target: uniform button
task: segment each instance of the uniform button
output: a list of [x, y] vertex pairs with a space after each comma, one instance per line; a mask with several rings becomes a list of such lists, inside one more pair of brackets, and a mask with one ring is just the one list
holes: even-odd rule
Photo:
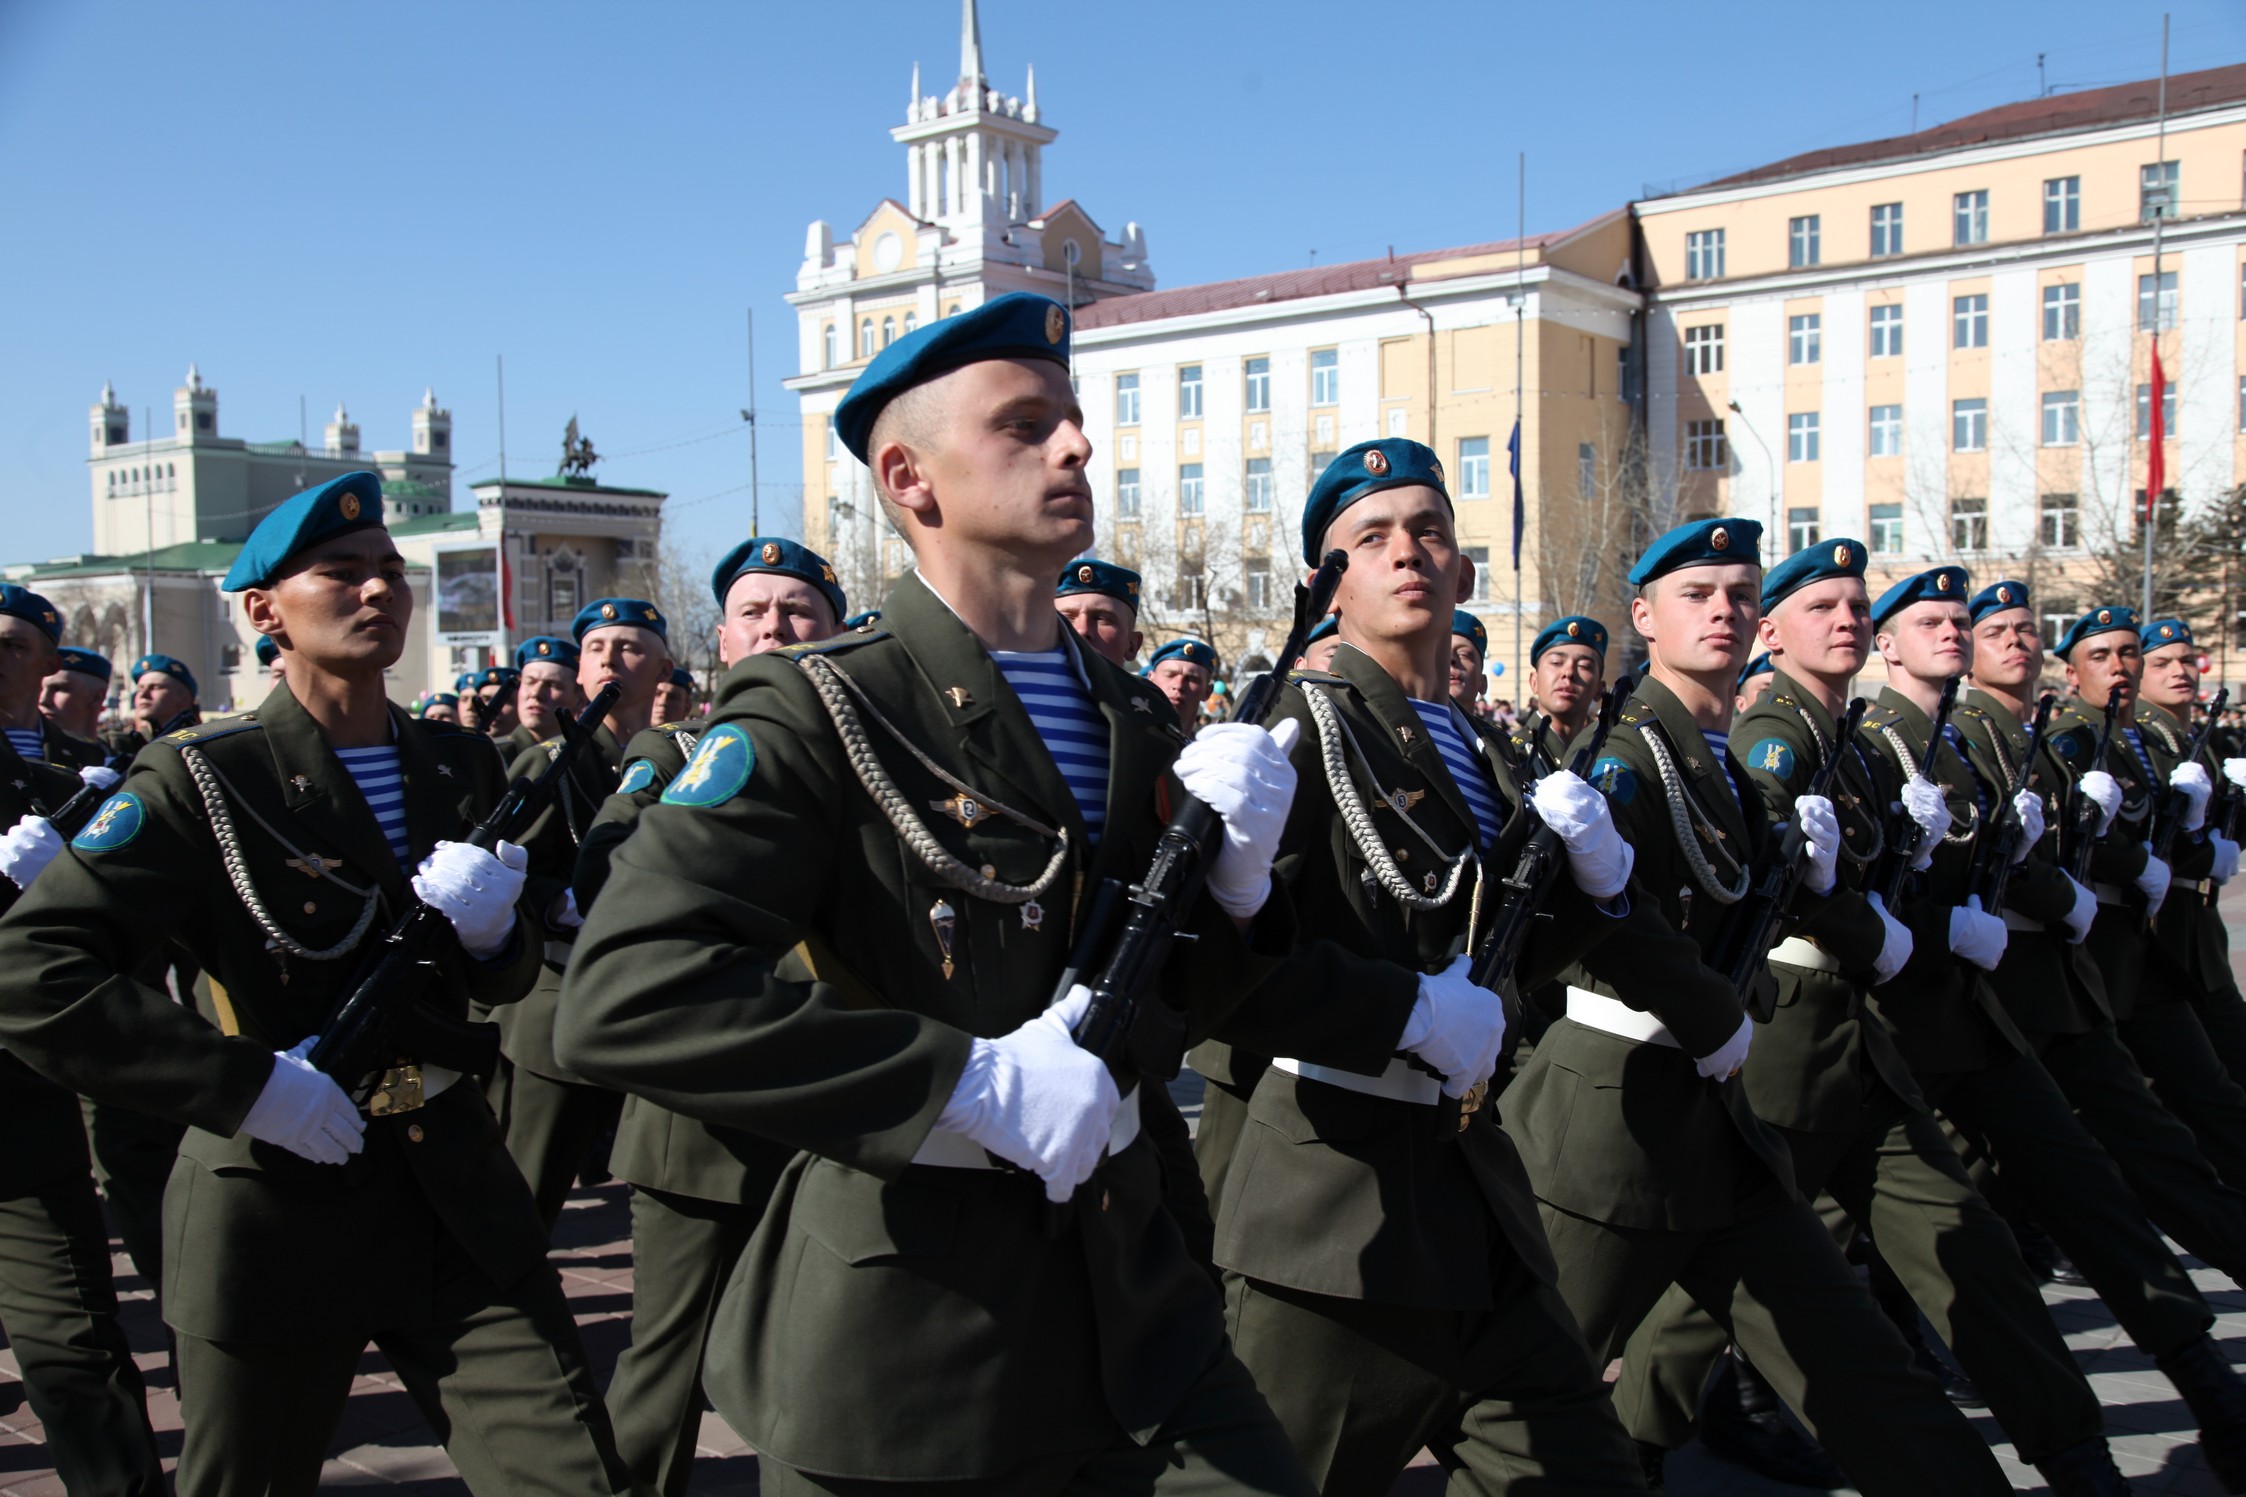
[[1111, 1205], [1111, 1193], [1103, 1188], [1099, 1208], [1102, 1213], [1108, 1212]]
[[1409, 853], [1407, 849], [1399, 847], [1393, 850], [1393, 856], [1398, 865], [1409, 861]]
[[406, 1129], [409, 1140], [416, 1143], [422, 1142], [425, 1137], [424, 1129], [418, 1124], [412, 1124]]
[[998, 875], [994, 865], [986, 864], [981, 867], [981, 876], [987, 880], [995, 880]]
[[303, 906], [303, 913], [307, 915], [311, 915], [316, 913], [316, 903], [312, 901], [306, 901]]

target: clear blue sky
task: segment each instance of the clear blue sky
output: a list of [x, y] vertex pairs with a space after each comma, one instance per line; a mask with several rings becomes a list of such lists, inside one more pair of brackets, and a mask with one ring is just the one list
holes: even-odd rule
[[[562, 427], [573, 412], [609, 460], [602, 477], [670, 492], [674, 526], [692, 546], [713, 547], [748, 528], [744, 310], [755, 308], [766, 528], [792, 530], [800, 462], [792, 396], [795, 324], [786, 303], [810, 219], [849, 229], [884, 195], [904, 195], [904, 157], [885, 132], [901, 119], [915, 59], [933, 93], [957, 73], [958, 0], [670, 4], [0, 0], [0, 560], [38, 559], [88, 548], [85, 412], [106, 377], [133, 408], [164, 412], [191, 359], [220, 391], [223, 432], [260, 441], [295, 436], [302, 395], [313, 436], [341, 396], [372, 447], [400, 448], [424, 384], [454, 411], [461, 482], [497, 472], [493, 355], [506, 356], [509, 461], [517, 473], [550, 472]], [[1909, 128], [1915, 91], [1922, 126], [2037, 92], [2039, 51], [2055, 88], [2117, 82], [2158, 72], [2160, 9], [2101, 0], [1856, 5], [1148, 0], [1092, 7], [981, 0], [986, 64], [996, 86], [1018, 93], [1029, 62], [1058, 141], [1046, 154], [1047, 199], [1075, 196], [1111, 231], [1140, 220], [1163, 286], [1511, 234], [1516, 150], [1528, 151], [1531, 228], [1564, 227], [1660, 185]], [[2176, 0], [2172, 69], [2246, 62], [2246, 7], [2233, 0]]]

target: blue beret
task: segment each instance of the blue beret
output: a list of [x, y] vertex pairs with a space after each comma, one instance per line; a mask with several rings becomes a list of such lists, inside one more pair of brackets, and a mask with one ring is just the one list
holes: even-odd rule
[[1454, 608], [1451, 630], [1453, 638], [1465, 638], [1473, 644], [1477, 652], [1486, 657], [1487, 653], [1487, 630], [1477, 616], [1465, 610]]
[[2000, 579], [1972, 595], [1969, 605], [1971, 622], [1977, 624], [1989, 615], [2016, 607], [2031, 608], [2029, 587], [2016, 579]]
[[384, 524], [381, 482], [375, 473], [359, 471], [346, 474], [285, 500], [256, 525], [220, 586], [229, 593], [269, 585], [291, 557], [316, 541]]
[[1675, 528], [1656, 539], [1640, 557], [1626, 578], [1636, 588], [1671, 572], [1693, 566], [1730, 563], [1760, 565], [1759, 544], [1762, 531], [1758, 521], [1731, 518], [1714, 518], [1691, 522]]
[[270, 668], [279, 657], [280, 649], [276, 639], [272, 636], [260, 634], [254, 647], [255, 657], [261, 667]]
[[581, 609], [572, 624], [572, 638], [581, 644], [587, 633], [598, 628], [627, 625], [648, 630], [667, 641], [667, 623], [657, 606], [647, 600], [612, 597], [593, 600]]
[[669, 682], [672, 686], [689, 691], [695, 691], [697, 683], [692, 673], [684, 667], [676, 667], [670, 675]]
[[1557, 645], [1581, 645], [1593, 649], [1603, 661], [1606, 654], [1609, 636], [1606, 627], [1598, 621], [1587, 616], [1576, 615], [1561, 618], [1546, 626], [1534, 637], [1528, 660], [1533, 667], [1548, 649]]
[[1108, 596], [1136, 610], [1139, 606], [1142, 581], [1140, 573], [1113, 563], [1091, 559], [1081, 559], [1064, 570], [1056, 589], [1056, 597], [1084, 594], [1094, 594]]
[[1861, 579], [1865, 571], [1866, 549], [1861, 542], [1844, 538], [1836, 538], [1804, 549], [1778, 563], [1765, 573], [1760, 609], [1766, 614], [1792, 593], [1812, 583], [1843, 577]]
[[1340, 624], [1340, 618], [1338, 614], [1329, 613], [1313, 626], [1306, 637], [1306, 644], [1314, 644], [1330, 636], [1337, 634]]
[[1766, 652], [1756, 655], [1741, 671], [1736, 682], [1736, 688], [1742, 689], [1749, 680], [1759, 675], [1774, 673], [1775, 666], [1770, 655]]
[[63, 647], [57, 651], [60, 658], [60, 669], [96, 677], [106, 683], [113, 678], [113, 668], [109, 659], [93, 651], [77, 647]]
[[17, 617], [31, 623], [48, 636], [51, 642], [59, 642], [61, 623], [59, 612], [48, 599], [17, 584], [0, 582], [0, 615]]
[[2194, 644], [2189, 624], [2178, 618], [2164, 618], [2144, 625], [2140, 633], [2141, 645], [2146, 652], [2176, 644]]
[[530, 663], [539, 662], [559, 664], [574, 672], [579, 664], [580, 652], [578, 645], [570, 640], [554, 636], [542, 635], [526, 639], [517, 646], [514, 655], [515, 669], [519, 671]]
[[793, 577], [814, 586], [827, 599], [838, 622], [848, 613], [845, 594], [830, 563], [798, 542], [778, 537], [751, 537], [733, 549], [719, 562], [712, 575], [712, 593], [722, 609], [733, 582], [746, 573], [768, 573]]
[[151, 653], [142, 656], [134, 662], [130, 670], [130, 680], [136, 685], [143, 675], [152, 672], [164, 674], [175, 679], [187, 689], [191, 697], [198, 696], [197, 683], [189, 668], [175, 657], [159, 653]]
[[2139, 632], [2139, 619], [2135, 610], [2121, 604], [2090, 609], [2074, 621], [2053, 651], [2062, 660], [2067, 659], [2075, 648], [2085, 640], [2096, 635], [2118, 631]]
[[842, 444], [863, 463], [868, 462], [872, 426], [887, 404], [905, 391], [970, 363], [1007, 359], [1043, 359], [1068, 367], [1071, 316], [1057, 301], [1034, 293], [1016, 292], [1000, 296], [980, 306], [930, 323], [892, 342], [869, 363], [834, 410], [833, 425]]
[[881, 618], [881, 611], [877, 609], [863, 611], [843, 620], [843, 628], [852, 630], [869, 628]]
[[495, 665], [486, 668], [474, 677], [473, 683], [475, 687], [498, 687], [512, 690], [520, 680], [520, 671], [512, 667]]
[[430, 707], [442, 705], [455, 708], [459, 705], [457, 695], [446, 693], [432, 693], [421, 705], [418, 715], [425, 715]]
[[1971, 585], [1969, 573], [1962, 566], [1944, 565], [1905, 577], [1888, 588], [1872, 606], [1872, 620], [1876, 629], [1904, 607], [1927, 601], [1965, 604]]
[[461, 693], [472, 691], [478, 685], [478, 672], [470, 671], [458, 674], [455, 679], [454, 688], [456, 692]]
[[1217, 667], [1217, 654], [1211, 645], [1198, 639], [1179, 638], [1162, 645], [1151, 658], [1143, 674], [1150, 674], [1158, 666], [1168, 660], [1177, 660], [1201, 666], [1214, 673]]
[[1405, 486], [1432, 486], [1450, 503], [1443, 467], [1434, 452], [1424, 445], [1404, 438], [1387, 438], [1359, 443], [1336, 456], [1319, 475], [1306, 502], [1302, 524], [1303, 554], [1308, 565], [1315, 566], [1322, 560], [1324, 537], [1336, 518], [1351, 505], [1381, 490]]

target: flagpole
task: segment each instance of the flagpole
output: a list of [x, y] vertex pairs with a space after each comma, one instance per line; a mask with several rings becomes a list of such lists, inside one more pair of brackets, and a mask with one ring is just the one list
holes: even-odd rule
[[1523, 519], [1518, 471], [1520, 436], [1522, 429], [1525, 352], [1525, 150], [1517, 157], [1516, 380], [1514, 392], [1516, 414], [1514, 466], [1515, 505], [1513, 547], [1514, 597], [1514, 647], [1513, 664], [1518, 713], [1526, 710], [1528, 695], [1522, 652], [1524, 601], [1520, 555]]
[[2141, 525], [2143, 535], [2140, 621], [2149, 623], [2153, 613], [2153, 551], [2161, 488], [2165, 486], [2165, 425], [2161, 410], [2163, 395], [2159, 351], [2164, 322], [2162, 311], [2162, 276], [2164, 227], [2172, 202], [2167, 185], [2165, 150], [2166, 98], [2169, 42], [2169, 16], [2164, 12], [2156, 165], [2160, 178], [2161, 197], [2156, 207], [2152, 299], [2153, 338], [2148, 393], [2147, 493]]

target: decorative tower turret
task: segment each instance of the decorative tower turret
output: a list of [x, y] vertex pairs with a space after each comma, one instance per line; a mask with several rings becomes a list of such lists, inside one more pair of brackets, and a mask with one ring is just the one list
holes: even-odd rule
[[196, 364], [191, 363], [185, 383], [174, 391], [174, 437], [189, 442], [208, 439], [217, 436], [218, 391], [204, 384]]
[[109, 450], [127, 445], [130, 435], [129, 411], [117, 401], [112, 384], [105, 381], [99, 401], [90, 408], [90, 454], [96, 457], [104, 456]]

